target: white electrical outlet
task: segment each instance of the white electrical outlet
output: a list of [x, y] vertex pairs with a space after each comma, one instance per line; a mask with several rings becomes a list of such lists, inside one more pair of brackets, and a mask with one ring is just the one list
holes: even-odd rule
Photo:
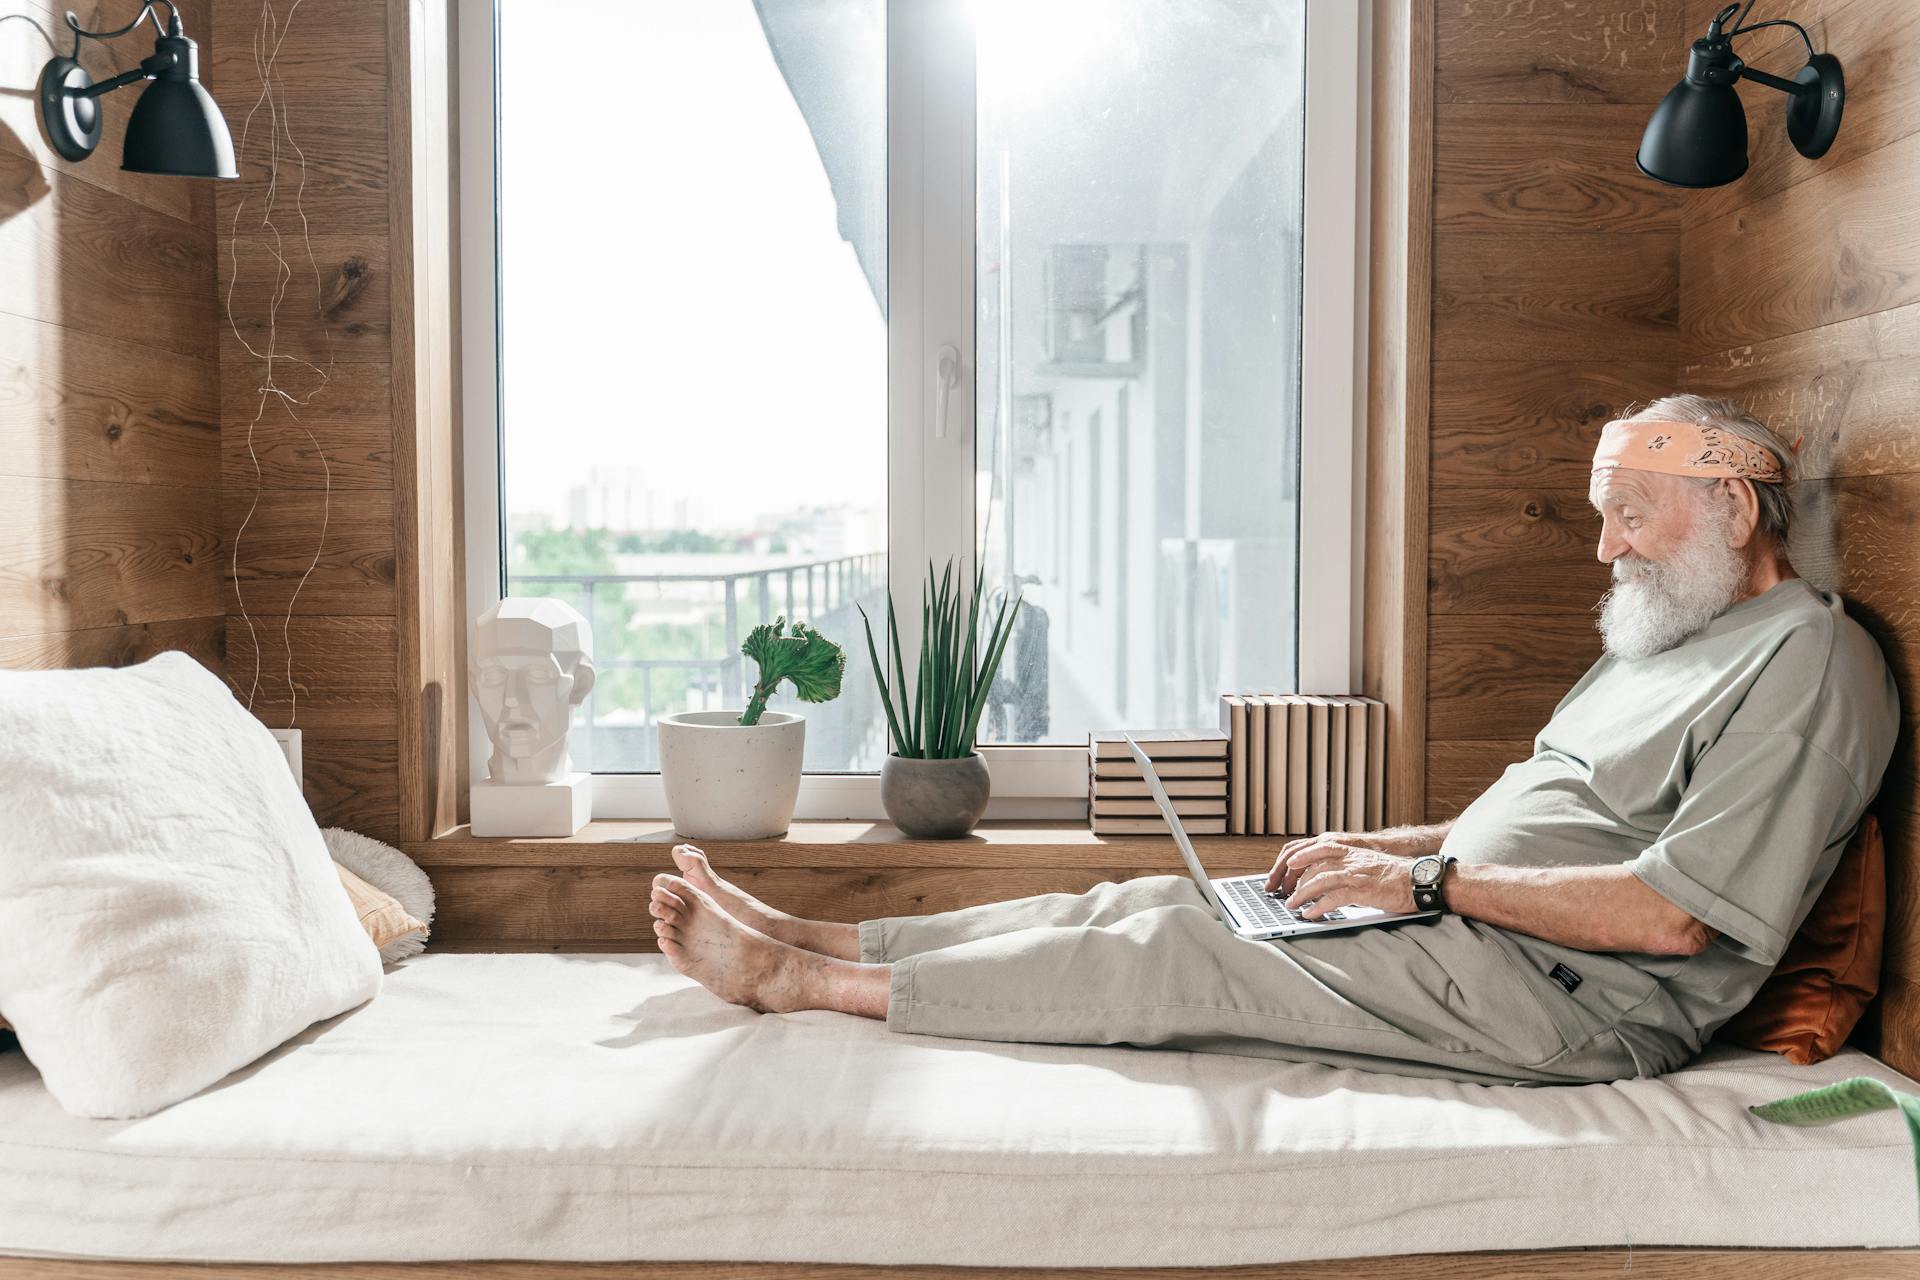
[[297, 785], [304, 791], [304, 783], [302, 761], [302, 731], [296, 728], [274, 728], [270, 730], [281, 749]]

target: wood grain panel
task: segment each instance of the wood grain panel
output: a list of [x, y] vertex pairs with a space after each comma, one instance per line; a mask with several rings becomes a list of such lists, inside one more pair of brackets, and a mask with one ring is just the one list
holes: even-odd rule
[[410, 839], [435, 836], [458, 823], [466, 768], [464, 671], [465, 619], [456, 363], [457, 285], [452, 273], [458, 254], [451, 206], [458, 164], [451, 150], [449, 66], [453, 15], [447, 7], [390, 2], [387, 9], [390, 62], [389, 129], [393, 175], [390, 235], [394, 301], [392, 345], [399, 629], [401, 828]]
[[1647, 108], [1636, 105], [1441, 104], [1435, 111], [1434, 227], [1448, 231], [1649, 232], [1671, 237], [1680, 229], [1679, 190], [1642, 176], [1632, 160], [1647, 119]]
[[[391, 741], [395, 733], [396, 682], [394, 664], [395, 622], [389, 617], [333, 617], [253, 618], [251, 628], [245, 618], [227, 616], [227, 677], [237, 696], [268, 724], [279, 727], [291, 722], [304, 730], [307, 739], [333, 738], [366, 741]], [[292, 671], [291, 691], [287, 672], [290, 650]]]
[[[663, 859], [634, 867], [442, 868], [435, 870], [435, 939], [536, 941], [589, 939], [602, 943], [630, 944], [636, 950], [655, 950], [647, 902], [653, 876], [672, 867]], [[736, 867], [727, 874], [741, 888], [783, 909], [810, 918], [848, 922], [899, 915], [927, 914], [1040, 893], [1084, 891], [1098, 883], [1166, 873], [1159, 869], [1126, 867], [898, 868], [876, 866], [862, 869]]]
[[1367, 356], [1363, 621], [1361, 647], [1361, 690], [1387, 704], [1388, 735], [1385, 819], [1393, 824], [1415, 821], [1423, 806], [1426, 692], [1424, 567], [1427, 559], [1427, 472], [1431, 362], [1431, 271], [1433, 163], [1433, 14], [1430, 6], [1396, 0], [1373, 0]]
[[1531, 738], [1547, 721], [1558, 702], [1602, 652], [1592, 611], [1566, 615], [1433, 614], [1429, 628], [1430, 681], [1435, 692], [1429, 708], [1430, 734], [1441, 740]]
[[1681, 237], [1686, 268], [1680, 284], [1685, 336], [1691, 351], [1708, 352], [1759, 342], [1920, 301], [1920, 220], [1912, 217], [1916, 173], [1920, 173], [1920, 133], [1839, 166], [1826, 165], [1803, 182], [1717, 218], [1685, 224]]
[[35, 320], [0, 313], [0, 474], [68, 479], [213, 488], [219, 485], [220, 428], [217, 406], [218, 371], [212, 361], [160, 351], [141, 343], [97, 337]]
[[1529, 758], [1532, 753], [1532, 739], [1527, 738], [1504, 741], [1459, 741], [1435, 740], [1428, 743], [1426, 822], [1442, 822], [1455, 818], [1512, 763]]
[[213, 311], [212, 279], [214, 242], [212, 233], [5, 150], [0, 150], [0, 263], [8, 263], [7, 288], [0, 296], [0, 311], [104, 337], [123, 337], [134, 331], [153, 347], [197, 357], [211, 354]]
[[121, 667], [141, 662], [162, 652], [174, 650], [185, 651], [217, 674], [224, 670], [225, 618], [218, 616], [169, 621], [0, 637], [0, 668], [25, 669], [67, 669], [98, 666]]
[[0, 477], [0, 510], [9, 517], [0, 527], [0, 632], [15, 635], [207, 616], [220, 611], [218, 563], [220, 543], [214, 491], [163, 486]]
[[307, 742], [303, 736], [304, 793], [317, 822], [323, 827], [336, 826], [389, 842], [399, 839], [399, 806], [396, 745], [391, 741], [317, 739]]
[[[128, 9], [116, 0], [89, 0], [52, 4], [37, 0], [0, 0], [0, 93], [0, 148], [172, 217], [203, 227], [208, 224], [194, 212], [193, 183], [120, 170], [125, 123], [145, 86], [132, 85], [97, 98], [101, 113], [102, 138], [93, 156], [79, 162], [67, 162], [47, 145], [38, 123], [36, 90], [41, 69], [50, 57], [71, 55], [74, 41], [61, 16], [71, 8], [83, 27], [96, 30], [118, 28], [129, 18]], [[135, 36], [118, 42], [82, 41], [79, 61], [97, 82], [134, 67], [152, 51], [151, 35], [145, 41]], [[204, 14], [188, 9], [186, 34], [202, 43], [203, 60], [207, 33]]]
[[1521, 362], [1450, 361], [1436, 365], [1434, 374], [1431, 476], [1435, 488], [1476, 487], [1519, 484], [1585, 491], [1601, 426], [1676, 388], [1671, 362], [1561, 361], [1536, 360]]
[[1430, 513], [1429, 602], [1432, 613], [1470, 612], [1578, 614], [1592, 609], [1606, 589], [1609, 571], [1595, 558], [1600, 525], [1584, 490], [1460, 488], [1434, 491]]
[[1434, 360], [1662, 360], [1674, 357], [1678, 327], [1679, 245], [1669, 236], [1619, 233], [1456, 234], [1436, 235], [1434, 251]]
[[224, 502], [226, 541], [230, 556], [237, 551], [238, 579], [226, 574], [228, 610], [239, 612], [239, 594], [243, 592], [247, 611], [257, 616], [279, 618], [291, 608], [300, 614], [391, 615], [395, 612], [393, 501], [386, 490], [344, 490], [331, 493], [266, 489], [255, 496], [243, 491], [228, 491]]
[[1910, 1077], [1920, 1075], [1920, 983], [1896, 973], [1888, 972], [1882, 974], [1880, 994], [1869, 1011], [1871, 1051], [1881, 1060]]
[[1683, 74], [1687, 40], [1676, 31], [1684, 10], [1669, 0], [1439, 0], [1436, 10], [1436, 97], [1439, 102], [1598, 103], [1657, 103]]
[[[386, 17], [383, 5], [303, 0], [297, 9], [283, 10], [275, 44], [273, 110], [262, 104], [262, 75], [251, 39], [222, 41], [206, 72], [230, 120], [242, 177], [219, 192], [222, 234], [257, 223], [264, 213], [291, 236], [299, 236], [302, 211], [311, 227], [332, 232], [385, 232], [388, 218], [387, 79]], [[280, 182], [269, 185], [277, 123]], [[257, 26], [257, 11], [247, 11], [242, 31]]]
[[275, 489], [318, 489], [330, 482], [334, 489], [386, 489], [392, 486], [393, 462], [390, 377], [388, 365], [372, 363], [335, 364], [329, 380], [302, 405], [288, 406], [277, 397], [262, 397], [256, 364], [227, 364], [222, 381], [222, 479], [227, 490], [251, 492], [256, 484]]
[[[345, 363], [388, 363], [390, 356], [390, 297], [386, 238], [376, 233], [333, 233], [315, 230], [310, 257], [304, 240], [290, 239], [281, 252], [292, 273], [286, 293], [276, 313], [271, 304], [280, 269], [270, 250], [271, 237], [243, 222], [236, 235], [223, 225], [219, 266], [221, 301], [220, 358], [223, 366], [257, 387], [270, 339], [275, 352], [323, 369]], [[275, 360], [277, 382], [303, 398], [318, 383], [312, 372], [288, 361]], [[232, 320], [228, 324], [225, 309], [230, 301]]]
[[1884, 647], [1912, 640], [1920, 630], [1920, 536], [1920, 473], [1903, 475], [1842, 477], [1796, 485], [1797, 513], [1791, 541], [1791, 555], [1796, 568], [1813, 583], [1844, 595], [1850, 614], [1868, 628]]
[[[1746, 80], [1737, 86], [1749, 121], [1749, 171], [1739, 182], [1701, 191], [1688, 202], [1690, 218], [1704, 220], [1730, 212], [1911, 135], [1920, 124], [1920, 7], [1905, 0], [1824, 1], [1818, 8], [1807, 2], [1797, 6], [1814, 19], [1810, 27], [1817, 49], [1834, 52], [1843, 62], [1846, 93], [1842, 126], [1830, 151], [1819, 160], [1806, 159], [1794, 148], [1786, 132], [1786, 95]], [[1735, 41], [1747, 63], [1790, 80], [1806, 62], [1805, 48], [1791, 32], [1773, 28]], [[1764, 5], [1766, 18], [1783, 5]]]
[[1045, 1280], [1195, 1280], [1209, 1276], [1245, 1280], [1613, 1280], [1628, 1272], [1637, 1280], [1811, 1280], [1842, 1276], [1850, 1280], [1910, 1280], [1920, 1263], [1920, 1251], [1893, 1249], [1820, 1250], [1670, 1249], [1628, 1248], [1396, 1255], [1219, 1268], [1106, 1268], [1038, 1269], [929, 1266], [703, 1262], [584, 1263], [539, 1261], [467, 1261], [444, 1263], [339, 1263], [298, 1265], [101, 1262], [0, 1257], [0, 1276], [10, 1280], [392, 1280], [727, 1280]]
[[1920, 472], [1920, 376], [1920, 303], [1846, 320], [1805, 332], [1700, 357], [1686, 366], [1687, 389], [1735, 399], [1789, 438], [1804, 434], [1797, 475], [1802, 478]]

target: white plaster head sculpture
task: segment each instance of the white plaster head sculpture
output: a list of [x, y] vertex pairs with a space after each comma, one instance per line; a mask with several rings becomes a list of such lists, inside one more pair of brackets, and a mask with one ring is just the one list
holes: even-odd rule
[[568, 737], [572, 708], [582, 702], [595, 683], [590, 624], [570, 604], [551, 598], [508, 598], [488, 610], [476, 621], [470, 647], [469, 677], [493, 750], [489, 759], [489, 778], [496, 783], [545, 783], [565, 780], [572, 773]]

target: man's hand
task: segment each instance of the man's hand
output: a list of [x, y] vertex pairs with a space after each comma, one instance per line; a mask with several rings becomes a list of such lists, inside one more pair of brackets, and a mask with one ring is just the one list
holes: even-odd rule
[[1268, 879], [1268, 890], [1289, 892], [1286, 905], [1303, 919], [1317, 920], [1329, 910], [1348, 905], [1368, 906], [1395, 913], [1412, 912], [1414, 908], [1410, 870], [1411, 857], [1344, 842], [1340, 833], [1331, 833], [1287, 846]]
[[1403, 829], [1373, 832], [1324, 832], [1318, 835], [1294, 840], [1284, 846], [1267, 880], [1266, 891], [1292, 892], [1300, 878], [1300, 868], [1327, 850], [1369, 850], [1405, 860], [1431, 850], [1405, 848], [1397, 838]]

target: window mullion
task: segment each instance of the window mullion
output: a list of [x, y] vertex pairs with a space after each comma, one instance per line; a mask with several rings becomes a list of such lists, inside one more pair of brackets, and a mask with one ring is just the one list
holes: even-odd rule
[[[900, 625], [900, 646], [911, 678], [919, 642], [921, 585], [927, 564], [964, 556], [971, 573], [974, 542], [974, 239], [975, 235], [973, 34], [968, 16], [960, 0], [893, 0], [889, 7], [888, 160], [889, 188], [889, 575]], [[935, 435], [938, 354], [950, 346], [957, 357], [957, 384], [948, 392], [944, 434]]]

